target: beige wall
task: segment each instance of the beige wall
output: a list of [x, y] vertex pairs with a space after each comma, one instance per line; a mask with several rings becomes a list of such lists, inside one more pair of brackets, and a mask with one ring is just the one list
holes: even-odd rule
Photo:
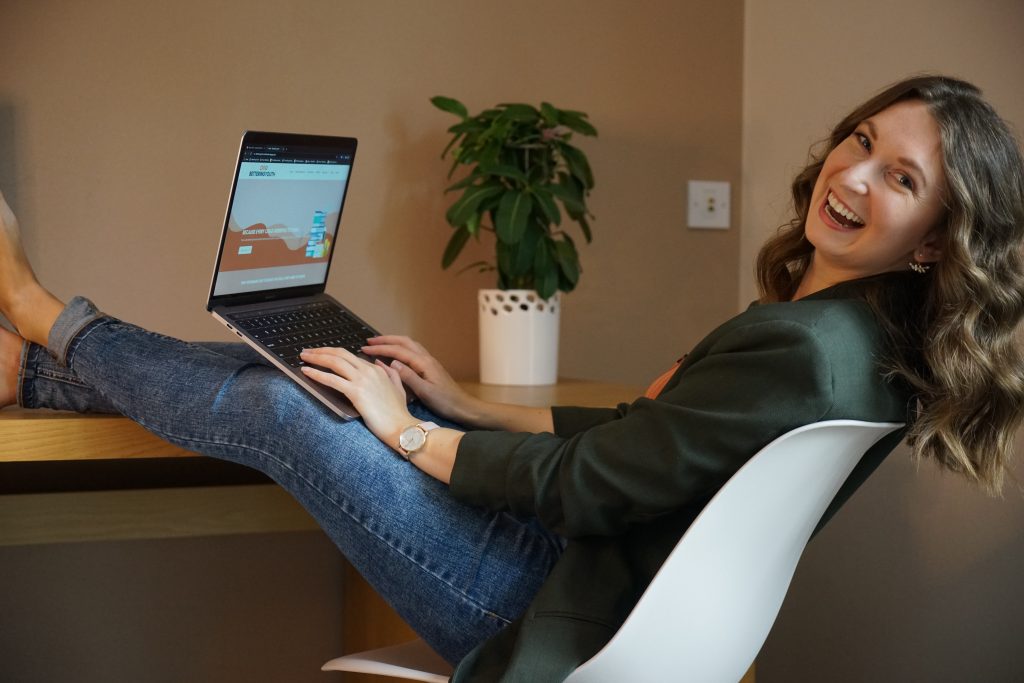
[[[551, 102], [588, 112], [601, 137], [583, 142], [598, 179], [592, 198], [595, 243], [582, 251], [582, 285], [564, 304], [562, 375], [644, 382], [671, 364], [712, 325], [733, 311], [739, 232], [689, 232], [682, 226], [687, 178], [730, 179], [739, 197], [742, 2], [648, 2], [641, 11], [620, 2], [378, 2], [134, 3], [109, 0], [86, 3], [38, 2], [5, 7], [0, 25], [0, 183], [13, 196], [39, 276], [61, 296], [85, 293], [110, 312], [160, 331], [188, 338], [228, 338], [203, 310], [239, 133], [247, 128], [345, 134], [361, 139], [329, 290], [384, 330], [411, 334], [425, 343], [461, 377], [476, 375], [476, 288], [494, 285], [490, 277], [440, 271], [439, 260], [451, 229], [444, 223], [446, 163], [439, 159], [452, 118], [430, 107], [428, 97], [442, 93], [460, 98], [474, 111], [501, 101]], [[637, 341], [624, 354], [622, 330], [631, 330]]]
[[[1017, 584], [1024, 561], [1024, 496], [1013, 486], [1002, 501], [992, 501], [954, 477], [940, 476], [930, 464], [915, 470], [905, 449], [895, 452], [806, 553], [779, 621], [758, 662], [759, 683], [898, 681], [1016, 681], [1024, 678], [1024, 662], [1017, 636], [1024, 626]], [[805, 162], [808, 147], [852, 107], [888, 83], [919, 71], [944, 72], [974, 81], [1018, 131], [1024, 130], [1024, 4], [1016, 0], [913, 0], [897, 3], [874, 0], [856, 3], [785, 0], [747, 0], [745, 13], [743, 183], [739, 303], [756, 296], [751, 270], [758, 247], [785, 217], [790, 179]]]
[[[361, 142], [329, 290], [383, 329], [418, 336], [460, 377], [477, 373], [475, 290], [492, 280], [440, 271], [439, 260], [451, 230], [444, 224], [446, 163], [439, 159], [452, 119], [428, 105], [435, 93], [458, 97], [475, 110], [503, 101], [550, 102], [589, 113], [601, 137], [583, 142], [598, 180], [591, 201], [595, 242], [582, 250], [582, 285], [565, 301], [562, 332], [562, 374], [642, 384], [669, 366], [712, 326], [733, 314], [740, 232], [687, 231], [683, 226], [687, 179], [729, 180], [739, 198], [743, 16], [742, 0], [617, 2], [588, 0], [504, 2], [465, 0], [151, 2], [0, 2], [0, 186], [20, 216], [27, 246], [41, 279], [63, 298], [82, 292], [116, 315], [165, 333], [195, 339], [228, 338], [203, 310], [238, 139], [244, 128], [356, 135]], [[35, 680], [45, 656], [49, 680], [246, 681], [319, 680], [322, 654], [339, 648], [337, 626], [326, 616], [338, 601], [331, 566], [318, 559], [326, 539], [309, 534], [299, 541], [263, 538], [194, 545], [159, 541], [0, 550], [0, 567], [19, 567], [18, 595], [0, 591], [0, 600], [34, 644], [26, 649], [6, 627], [0, 680]], [[182, 553], [218, 580], [212, 583], [186, 571], [158, 586], [139, 584], [111, 596], [110, 582], [75, 567], [116, 562], [123, 581], [143, 580], [180, 561]], [[258, 605], [247, 609], [248, 586], [274, 584], [293, 598], [272, 603], [288, 627], [259, 638], [232, 625], [264, 624]], [[179, 614], [206, 616], [185, 639], [177, 616], [162, 630], [151, 623], [146, 591], [162, 590], [158, 605], [174, 602]], [[55, 630], [53, 610], [32, 611], [57, 583], [63, 585], [64, 615], [103, 607], [102, 618], [76, 620]], [[262, 571], [260, 555], [290, 553], [298, 563], [282, 575]], [[234, 559], [247, 548], [256, 566], [242, 576]], [[221, 580], [230, 574], [244, 586], [226, 594]], [[321, 610], [302, 629], [294, 619]]]

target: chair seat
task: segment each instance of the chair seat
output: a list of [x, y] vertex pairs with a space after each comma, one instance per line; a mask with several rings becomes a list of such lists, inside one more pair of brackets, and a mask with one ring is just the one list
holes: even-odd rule
[[322, 666], [322, 671], [343, 671], [382, 675], [432, 683], [447, 683], [453, 670], [449, 664], [432, 650], [421, 640], [414, 640], [406, 643], [339, 657], [329, 661]]

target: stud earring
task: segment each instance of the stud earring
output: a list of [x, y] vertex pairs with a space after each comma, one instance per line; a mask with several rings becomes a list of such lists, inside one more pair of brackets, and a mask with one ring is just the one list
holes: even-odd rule
[[930, 268], [930, 264], [923, 264], [919, 262], [916, 259], [909, 262], [910, 269], [919, 274], [923, 274], [927, 273]]

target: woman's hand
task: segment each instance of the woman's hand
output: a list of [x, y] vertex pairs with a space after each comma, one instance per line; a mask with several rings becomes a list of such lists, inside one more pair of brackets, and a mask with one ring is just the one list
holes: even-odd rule
[[394, 359], [389, 366], [426, 406], [439, 415], [464, 424], [471, 424], [475, 417], [474, 412], [477, 401], [460, 387], [437, 360], [429, 354], [423, 346], [408, 337], [393, 335], [384, 335], [369, 339], [362, 351], [370, 356]]
[[301, 367], [302, 372], [311, 379], [341, 392], [348, 398], [359, 412], [368, 428], [382, 441], [397, 450], [399, 433], [417, 421], [408, 411], [405, 391], [398, 371], [378, 360], [371, 363], [342, 348], [316, 348], [304, 350], [300, 356], [305, 363], [328, 369], [330, 373], [308, 365]]

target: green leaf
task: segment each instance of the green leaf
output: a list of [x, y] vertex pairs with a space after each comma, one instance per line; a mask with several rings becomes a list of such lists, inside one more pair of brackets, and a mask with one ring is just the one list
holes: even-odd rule
[[464, 119], [468, 118], [468, 112], [465, 106], [459, 101], [449, 97], [441, 96], [435, 96], [430, 100], [433, 105], [443, 111], [454, 114]]
[[481, 164], [478, 168], [480, 175], [489, 175], [510, 178], [525, 183], [527, 182], [527, 176], [520, 170], [513, 166], [505, 164]]
[[586, 208], [580, 191], [577, 185], [575, 185], [565, 173], [560, 174], [562, 182], [545, 186], [554, 196], [561, 200], [571, 218], [578, 221], [578, 217], [585, 214]]
[[479, 166], [489, 166], [498, 165], [499, 156], [502, 150], [500, 143], [488, 145], [482, 149], [479, 155]]
[[518, 190], [507, 190], [501, 199], [498, 208], [495, 227], [498, 239], [507, 244], [515, 244], [521, 239], [526, 227], [528, 218], [533, 208], [533, 201], [528, 193]]
[[496, 253], [497, 267], [499, 274], [499, 288], [507, 288], [509, 278], [515, 275], [515, 270], [517, 250], [515, 245], [509, 245], [499, 241], [496, 245]]
[[447, 269], [453, 263], [464, 247], [470, 235], [468, 230], [461, 228], [457, 228], [447, 244], [442, 257], [442, 268]]
[[473, 213], [469, 218], [465, 226], [466, 231], [471, 235], [479, 239], [479, 228], [482, 217], [481, 215], [482, 207], [480, 207], [477, 212]]
[[537, 203], [540, 207], [549, 224], [560, 225], [561, 219], [561, 213], [553, 197], [552, 193], [539, 187], [534, 193]]
[[467, 187], [477, 181], [481, 176], [479, 170], [475, 168], [465, 177], [444, 189], [445, 194], [446, 193]]
[[533, 286], [542, 298], [547, 299], [557, 290], [559, 270], [557, 264], [552, 257], [552, 240], [545, 235], [538, 243], [535, 249], [533, 268]]
[[580, 272], [578, 255], [573, 245], [567, 241], [559, 241], [555, 243], [557, 257], [559, 266], [569, 283], [575, 286], [578, 281]]
[[560, 110], [558, 114], [559, 123], [574, 131], [587, 136], [597, 136], [597, 129], [587, 120], [587, 115], [582, 112], [567, 110]]
[[577, 148], [567, 143], [560, 143], [560, 149], [569, 169], [570, 173], [582, 183], [585, 188], [590, 189], [594, 187], [594, 180], [590, 165], [584, 153]]
[[455, 124], [454, 124], [447, 129], [447, 132], [455, 134], [471, 134], [480, 132], [486, 130], [487, 126], [479, 121], [475, 118], [470, 118]]
[[495, 270], [497, 268], [492, 264], [485, 261], [479, 261], [466, 265], [456, 273], [461, 274], [470, 270], [476, 269], [478, 273], [482, 273]]
[[589, 244], [592, 240], [592, 232], [588, 221], [585, 216], [581, 216], [575, 220], [580, 226], [584, 234], [585, 239]]
[[534, 269], [538, 276], [548, 269], [555, 265], [551, 256], [552, 246], [552, 241], [550, 237], [545, 236], [535, 250], [533, 265]]
[[538, 229], [534, 226], [528, 226], [523, 236], [519, 241], [516, 247], [515, 257], [512, 265], [513, 269], [512, 274], [516, 276], [525, 276], [529, 275], [533, 265], [536, 251], [543, 234], [542, 230]]
[[554, 106], [547, 102], [542, 102], [540, 112], [545, 124], [549, 127], [553, 127], [557, 126], [559, 122], [558, 115], [558, 111]]
[[481, 202], [491, 197], [495, 197], [503, 192], [504, 188], [499, 185], [485, 185], [481, 186], [470, 186], [464, 193], [447, 211], [446, 218], [451, 225], [458, 227], [465, 226], [473, 214], [477, 212]]
[[531, 105], [514, 103], [498, 105], [503, 108], [502, 117], [510, 121], [532, 121], [537, 119], [540, 115], [537, 109]]
[[[462, 134], [453, 135], [453, 136], [442, 152], [441, 157], [443, 160], [451, 148], [458, 143], [461, 137], [462, 139]], [[455, 155], [457, 160], [457, 153], [456, 155]]]
[[453, 161], [451, 166], [448, 172], [447, 177], [449, 179], [453, 176], [457, 168], [460, 164], [460, 148], [457, 148], [453, 156]]

